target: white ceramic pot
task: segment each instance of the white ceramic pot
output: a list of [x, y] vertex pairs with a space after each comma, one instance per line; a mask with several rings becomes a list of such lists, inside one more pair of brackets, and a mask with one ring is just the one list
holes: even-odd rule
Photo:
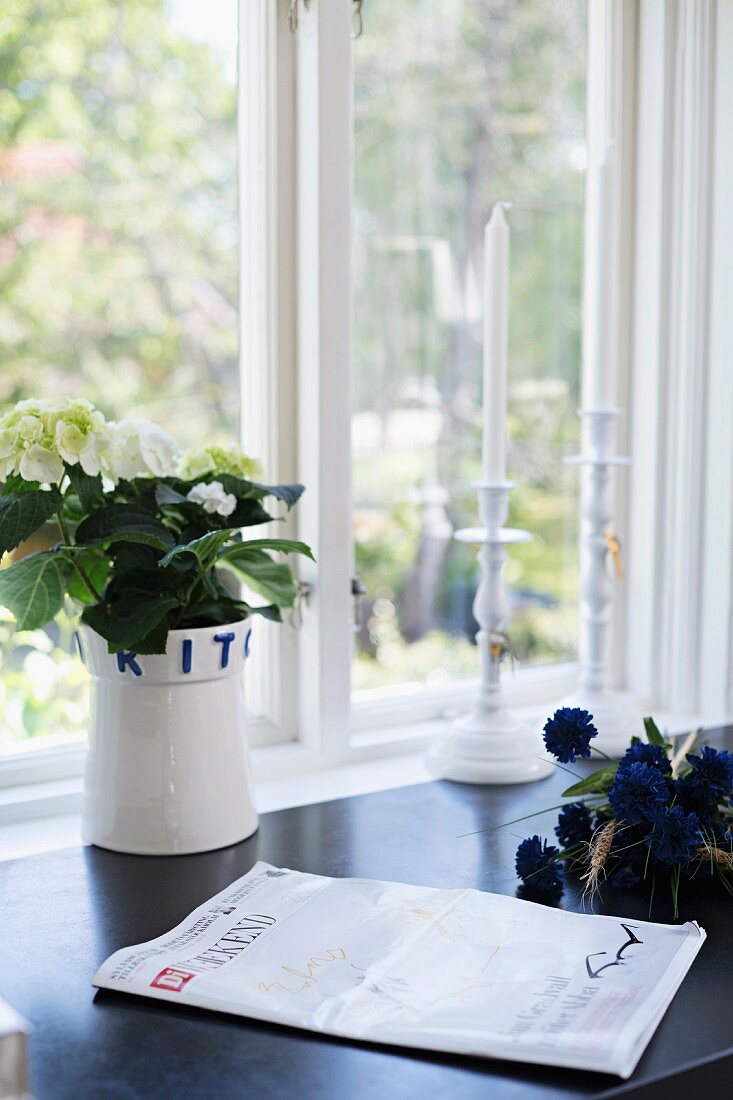
[[231, 845], [253, 835], [258, 825], [246, 731], [243, 673], [252, 625], [247, 620], [224, 626], [171, 631], [165, 655], [108, 654], [106, 641], [88, 628], [81, 628], [80, 645], [81, 656], [92, 678], [91, 715], [85, 781], [82, 833], [84, 839], [98, 846], [127, 853], [166, 855], [200, 852]]

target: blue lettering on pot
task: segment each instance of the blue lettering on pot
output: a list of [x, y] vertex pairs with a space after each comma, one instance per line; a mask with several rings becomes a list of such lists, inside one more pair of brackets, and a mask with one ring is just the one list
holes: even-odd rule
[[252, 629], [250, 628], [246, 635], [245, 639], [244, 654], [245, 658], [249, 657], [250, 653], [250, 645], [252, 633]]
[[182, 672], [185, 674], [190, 673], [192, 666], [192, 641], [189, 639], [185, 639], [182, 644]]
[[143, 670], [136, 661], [137, 653], [128, 651], [123, 651], [116, 654], [118, 671], [123, 674], [128, 667], [136, 677], [143, 676]]
[[235, 639], [235, 634], [231, 632], [214, 635], [214, 641], [222, 644], [220, 668], [227, 668], [229, 661], [229, 653], [232, 641]]

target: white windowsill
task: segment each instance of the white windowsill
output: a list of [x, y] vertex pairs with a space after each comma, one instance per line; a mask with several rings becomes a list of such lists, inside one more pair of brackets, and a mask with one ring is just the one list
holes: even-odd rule
[[[253, 753], [258, 807], [261, 813], [429, 781], [424, 751], [430, 741], [448, 727], [447, 720], [433, 720], [358, 734], [353, 739], [349, 760], [327, 763], [315, 753], [296, 743], [258, 748]], [[82, 781], [78, 774], [59, 780], [0, 789], [0, 861], [73, 846], [81, 843], [80, 816]], [[720, 716], [658, 713], [656, 717], [661, 727], [672, 735], [700, 727], [712, 728], [726, 723], [727, 719]], [[543, 723], [547, 712], [546, 705], [536, 704], [516, 708], [517, 715], [527, 721]]]
[[[265, 778], [257, 781], [257, 805], [261, 813], [429, 781], [423, 752], [316, 769], [309, 768], [306, 758], [291, 761], [295, 768], [303, 768], [301, 772], [278, 778]], [[82, 784], [80, 778], [43, 785], [41, 789], [26, 792], [30, 799], [35, 798], [37, 807], [42, 801], [48, 808], [48, 813], [3, 826], [0, 846], [0, 861], [76, 846], [82, 843], [78, 808], [73, 812], [54, 812], [52, 805], [64, 807], [81, 801]], [[0, 809], [8, 805], [4, 798], [0, 802]], [[53, 788], [57, 789], [57, 799], [53, 799]], [[19, 799], [21, 793], [16, 789], [14, 796]], [[295, 757], [299, 746], [292, 746]]]

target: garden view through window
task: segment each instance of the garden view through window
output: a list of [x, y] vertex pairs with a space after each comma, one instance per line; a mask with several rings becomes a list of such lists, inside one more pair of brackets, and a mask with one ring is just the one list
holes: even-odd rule
[[480, 477], [483, 229], [493, 202], [512, 201], [508, 476], [518, 484], [511, 496], [510, 523], [533, 533], [532, 542], [512, 549], [504, 574], [510, 587], [512, 644], [521, 663], [556, 662], [575, 657], [577, 578], [577, 483], [561, 459], [577, 448], [580, 367], [585, 88], [586, 5], [581, 0], [369, 0], [365, 34], [355, 42], [354, 360], [353, 483], [356, 569], [365, 587], [352, 681], [356, 690], [420, 683], [478, 674], [472, 611], [477, 569], [474, 549], [451, 541], [454, 530], [478, 522], [472, 481]]
[[[236, 433], [239, 412], [237, 278], [236, 0], [28, 0], [7, 0], [0, 13], [0, 239], [2, 292], [0, 299], [1, 407], [26, 397], [84, 396], [112, 417], [139, 416], [159, 421], [185, 445], [195, 446]], [[16, 632], [8, 614], [0, 610], [0, 753], [36, 735], [77, 733], [86, 727], [87, 676], [72, 652], [70, 619], [63, 617], [49, 631]], [[43, 530], [18, 552], [26, 553], [57, 541], [55, 530]]]

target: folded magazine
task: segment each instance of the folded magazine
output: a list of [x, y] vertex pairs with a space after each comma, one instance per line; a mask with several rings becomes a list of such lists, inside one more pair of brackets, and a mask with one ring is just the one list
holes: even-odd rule
[[348, 1038], [453, 1053], [599, 1071], [629, 1077], [705, 939], [705, 932], [694, 922], [674, 926], [553, 909], [524, 900], [467, 889], [447, 890], [368, 880], [327, 878], [261, 863], [197, 909], [172, 931], [147, 943], [119, 950], [103, 963], [93, 980], [95, 986]]

